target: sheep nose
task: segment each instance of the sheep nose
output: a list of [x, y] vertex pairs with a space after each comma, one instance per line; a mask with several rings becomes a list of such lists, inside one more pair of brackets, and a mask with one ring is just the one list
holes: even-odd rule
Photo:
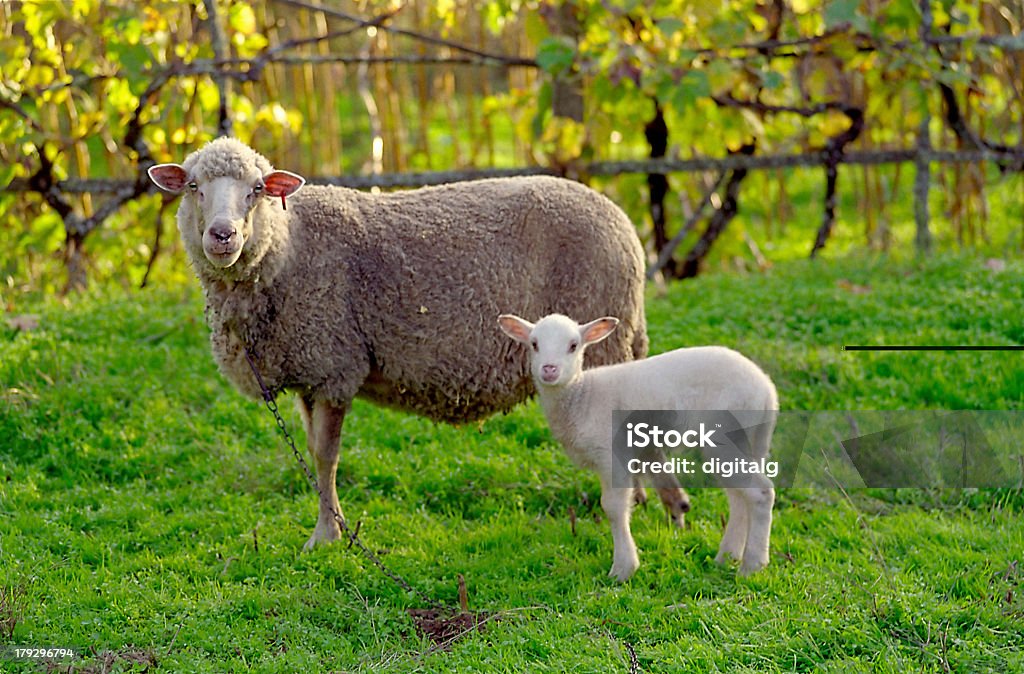
[[229, 243], [236, 235], [236, 229], [230, 225], [217, 224], [210, 227], [209, 232], [214, 239], [221, 243]]
[[548, 382], [553, 382], [558, 378], [559, 370], [557, 365], [546, 364], [542, 366], [541, 373], [543, 381]]

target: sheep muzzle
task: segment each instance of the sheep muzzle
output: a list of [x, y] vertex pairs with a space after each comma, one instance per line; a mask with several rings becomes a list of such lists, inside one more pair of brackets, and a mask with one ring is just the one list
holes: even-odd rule
[[558, 381], [560, 374], [560, 369], [558, 365], [546, 364], [541, 367], [541, 380], [545, 383], [552, 384]]
[[203, 247], [205, 255], [211, 263], [220, 268], [227, 268], [236, 262], [241, 253], [243, 242], [239, 227], [229, 219], [217, 218], [206, 229], [203, 236]]

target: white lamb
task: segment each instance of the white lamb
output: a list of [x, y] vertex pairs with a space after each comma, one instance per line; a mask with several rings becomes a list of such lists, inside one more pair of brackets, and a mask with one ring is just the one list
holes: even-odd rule
[[[609, 574], [623, 582], [632, 576], [639, 564], [636, 546], [629, 530], [633, 488], [613, 485], [612, 414], [614, 410], [723, 410], [753, 412], [758, 422], [748, 434], [750, 460], [766, 458], [778, 410], [777, 392], [770, 378], [746, 357], [728, 348], [713, 346], [679, 349], [642, 360], [582, 370], [584, 348], [606, 338], [620, 322], [615, 317], [600, 318], [581, 326], [566, 316], [554, 314], [542, 318], [536, 325], [509, 313], [499, 317], [499, 326], [509, 337], [530, 347], [532, 372], [539, 399], [553, 435], [578, 465], [598, 471], [602, 487], [601, 503], [611, 525], [615, 559]], [[773, 482], [762, 473], [753, 473], [725, 487], [730, 513], [716, 561], [724, 564], [731, 558], [741, 562], [740, 575], [747, 575], [765, 567], [769, 559], [769, 541], [774, 495]]]

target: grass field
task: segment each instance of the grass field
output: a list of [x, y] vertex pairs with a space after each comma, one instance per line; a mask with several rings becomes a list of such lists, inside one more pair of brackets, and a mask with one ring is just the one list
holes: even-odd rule
[[[686, 531], [670, 529], [659, 505], [638, 510], [633, 521], [642, 567], [627, 585], [610, 581], [611, 539], [599, 513], [597, 476], [576, 470], [553, 442], [534, 402], [475, 426], [453, 428], [357, 402], [346, 424], [339, 481], [340, 500], [370, 546], [422, 591], [457, 607], [459, 573], [466, 579], [470, 609], [487, 613], [486, 626], [442, 650], [420, 632], [407, 610], [422, 605], [342, 544], [299, 552], [316, 519], [316, 501], [262, 405], [239, 397], [217, 374], [208, 349], [199, 290], [192, 285], [132, 293], [97, 291], [66, 306], [54, 300], [33, 307], [39, 326], [20, 332], [0, 326], [0, 591], [0, 671], [48, 671], [46, 663], [13, 657], [12, 646], [73, 647], [85, 657], [63, 661], [60, 671], [275, 672], [316, 671], [629, 671], [631, 647], [643, 672], [1024, 672], [1024, 498], [1019, 490], [883, 490], [837, 491], [779, 490], [769, 569], [746, 580], [713, 564], [727, 503], [719, 490], [697, 491]], [[762, 275], [713, 275], [649, 294], [648, 315], [654, 352], [690, 344], [721, 343], [743, 350], [775, 377], [784, 409], [1021, 409], [1024, 403], [1024, 356], [1018, 353], [843, 353], [843, 343], [1024, 343], [1024, 263], [1010, 260], [1003, 270], [969, 257], [906, 263], [860, 257], [841, 261], [785, 263]], [[298, 415], [285, 403], [285, 419], [301, 437]], [[569, 507], [580, 517], [572, 535]]]

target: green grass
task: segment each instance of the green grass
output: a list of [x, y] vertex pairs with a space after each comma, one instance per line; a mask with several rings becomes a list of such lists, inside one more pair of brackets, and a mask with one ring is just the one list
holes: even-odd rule
[[[0, 613], [0, 645], [75, 646], [87, 655], [72, 671], [143, 671], [223, 672], [366, 671], [628, 671], [627, 642], [635, 649], [642, 671], [735, 672], [1008, 672], [1024, 670], [1023, 499], [1019, 491], [867, 490], [850, 492], [779, 490], [769, 569], [747, 580], [714, 565], [726, 499], [716, 490], [698, 491], [686, 531], [674, 531], [654, 503], [633, 517], [642, 566], [630, 582], [620, 586], [605, 577], [611, 561], [611, 537], [599, 517], [597, 477], [574, 468], [552, 440], [533, 402], [476, 427], [452, 428], [357, 402], [344, 431], [339, 498], [369, 544], [422, 591], [457, 606], [457, 575], [466, 577], [471, 608], [495, 615], [485, 628], [438, 652], [405, 612], [420, 604], [342, 544], [300, 553], [317, 515], [315, 500], [262, 405], [239, 397], [217, 374], [208, 350], [199, 291], [190, 285], [131, 293], [104, 291], [77, 298], [69, 307], [52, 300], [28, 309], [40, 315], [38, 330], [0, 330], [0, 588], [14, 604]], [[972, 258], [941, 258], [922, 263], [861, 258], [820, 263], [794, 262], [757, 275], [711, 275], [649, 296], [648, 313], [654, 352], [689, 344], [721, 343], [742, 349], [775, 377], [785, 409], [1021, 409], [1024, 398], [1024, 361], [1016, 353], [843, 353], [842, 343], [1023, 343], [1024, 263], [996, 273]], [[3, 657], [3, 671], [45, 671], [45, 665]], [[301, 437], [299, 418], [290, 404], [282, 405], [290, 427]], [[570, 531], [568, 508], [579, 514], [576, 537]]]

